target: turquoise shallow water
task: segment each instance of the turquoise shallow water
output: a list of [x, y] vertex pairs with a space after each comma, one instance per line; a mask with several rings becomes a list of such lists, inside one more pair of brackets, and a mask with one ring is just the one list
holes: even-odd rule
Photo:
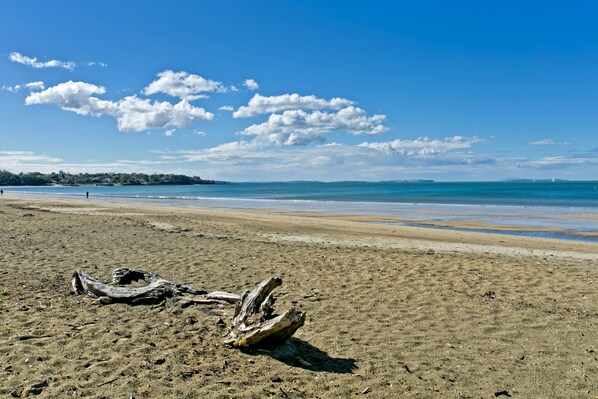
[[217, 198], [248, 199], [335, 201], [346, 202], [428, 203], [441, 204], [511, 205], [528, 206], [598, 207], [598, 181], [586, 181], [584, 182], [458, 182], [436, 183], [352, 182], [340, 182], [242, 183], [186, 186], [122, 186], [100, 187], [18, 187], [13, 190], [32, 192], [63, 194], [83, 194], [88, 190], [91, 195], [114, 196], [161, 197], [188, 199]]
[[582, 232], [598, 232], [598, 182], [481, 182], [447, 183], [339, 182], [331, 183], [309, 182], [277, 183], [243, 183], [187, 186], [33, 187], [5, 187], [5, 193], [20, 192], [43, 197], [85, 199], [85, 192], [89, 192], [92, 199], [122, 203], [146, 203], [184, 207], [201, 207], [245, 209], [269, 209], [282, 211], [334, 213], [387, 216], [430, 221], [461, 220], [476, 220], [497, 225], [526, 227], [533, 236], [537, 229], [549, 228], [558, 229], [560, 233], [543, 233], [534, 235], [598, 242], [597, 238], [581, 238], [571, 234]]

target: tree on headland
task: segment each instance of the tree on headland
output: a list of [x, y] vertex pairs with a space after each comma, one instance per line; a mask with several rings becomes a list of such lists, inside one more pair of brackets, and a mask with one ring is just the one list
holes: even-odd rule
[[5, 170], [1, 170], [3, 171], [0, 171], [0, 186], [12, 186], [21, 185], [21, 181], [19, 177], [16, 175], [9, 172]]
[[57, 173], [44, 174], [37, 172], [14, 174], [3, 169], [0, 173], [0, 186], [22, 186], [26, 185], [31, 186], [56, 185], [102, 185], [106, 186], [115, 185], [182, 185], [205, 184], [214, 184], [214, 180], [206, 180], [202, 179], [198, 176], [190, 176], [174, 174], [154, 174], [150, 175], [141, 173], [100, 173], [90, 174], [88, 173], [72, 174], [61, 171]]

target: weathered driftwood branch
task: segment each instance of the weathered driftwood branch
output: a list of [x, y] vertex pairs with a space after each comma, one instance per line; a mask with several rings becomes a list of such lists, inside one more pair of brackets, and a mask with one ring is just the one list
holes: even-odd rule
[[148, 286], [131, 288], [105, 284], [87, 274], [82, 268], [78, 270], [73, 274], [72, 285], [74, 292], [78, 294], [85, 293], [92, 297], [97, 299], [103, 304], [114, 302], [121, 302], [135, 304], [144, 303], [159, 302], [167, 298], [189, 295], [194, 299], [201, 300], [201, 299], [219, 302], [235, 303], [241, 300], [239, 295], [218, 291], [210, 293], [206, 291], [166, 280], [155, 273], [132, 269], [124, 268], [113, 270], [112, 280], [114, 284], [125, 285], [142, 279]]
[[274, 345], [284, 342], [296, 332], [304, 323], [306, 317], [305, 313], [290, 308], [281, 315], [274, 315], [274, 307], [275, 299], [272, 294], [273, 290], [283, 283], [279, 277], [266, 279], [251, 291], [246, 291], [242, 297], [235, 294], [219, 291], [210, 292], [165, 280], [155, 273], [125, 268], [114, 270], [112, 277], [113, 284], [126, 285], [136, 281], [144, 281], [148, 285], [143, 287], [127, 287], [105, 284], [94, 278], [81, 269], [77, 270], [73, 275], [72, 284], [73, 289], [76, 294], [85, 293], [98, 300], [101, 304], [120, 302], [134, 304], [159, 302], [165, 299], [176, 297], [180, 299], [181, 306], [188, 306], [192, 304], [236, 303], [235, 313], [230, 327], [230, 331], [225, 342], [236, 347], [246, 347]]
[[292, 336], [305, 322], [305, 313], [291, 308], [278, 316], [273, 315], [275, 299], [272, 294], [273, 290], [282, 284], [282, 280], [278, 278], [270, 278], [260, 283], [254, 290], [245, 292], [240, 303], [237, 304], [229, 335], [225, 342], [237, 347], [249, 347], [282, 343]]

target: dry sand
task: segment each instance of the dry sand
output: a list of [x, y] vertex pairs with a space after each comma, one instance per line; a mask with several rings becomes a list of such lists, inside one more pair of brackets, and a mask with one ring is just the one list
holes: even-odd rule
[[[23, 200], [4, 197], [0, 201], [0, 397], [22, 397], [35, 394], [49, 398], [77, 397], [92, 398], [485, 398], [598, 398], [598, 248], [595, 244], [370, 224], [351, 218], [257, 212], [233, 212]], [[278, 308], [295, 305], [308, 313], [307, 323], [282, 348], [244, 353], [221, 344], [231, 307], [204, 307], [99, 305], [91, 298], [69, 293], [71, 272], [80, 267], [108, 282], [113, 268], [130, 267], [154, 271], [166, 278], [202, 288], [240, 293], [267, 277], [279, 274], [285, 283], [279, 290]]]

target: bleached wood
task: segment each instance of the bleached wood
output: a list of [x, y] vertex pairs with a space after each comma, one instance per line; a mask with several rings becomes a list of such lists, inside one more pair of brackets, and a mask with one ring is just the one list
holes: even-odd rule
[[99, 299], [101, 303], [122, 302], [130, 303], [157, 302], [169, 298], [188, 294], [197, 296], [204, 295], [206, 299], [228, 302], [238, 301], [240, 297], [234, 294], [219, 291], [209, 294], [206, 290], [198, 289], [185, 285], [165, 280], [157, 274], [134, 269], [121, 268], [113, 271], [112, 279], [114, 284], [126, 285], [136, 281], [142, 280], [149, 285], [142, 287], [125, 287], [105, 284], [94, 278], [81, 269], [77, 270], [73, 276], [72, 284], [74, 292], [78, 294], [85, 293], [92, 297]]
[[284, 342], [296, 332], [305, 322], [306, 313], [291, 309], [279, 316], [273, 316], [275, 299], [272, 294], [273, 290], [282, 284], [282, 280], [277, 277], [264, 280], [253, 290], [244, 294], [236, 309], [229, 334], [224, 343], [237, 347], [247, 347], [278, 344]]
[[[283, 283], [279, 277], [272, 277], [261, 282], [253, 290], [245, 292], [243, 296], [221, 291], [210, 292], [166, 280], [154, 273], [135, 269], [121, 268], [113, 271], [112, 280], [114, 284], [105, 284], [94, 278], [81, 269], [75, 272], [72, 279], [72, 287], [76, 294], [84, 293], [96, 299], [102, 304], [117, 302], [135, 304], [153, 302], [160, 302], [168, 298], [178, 298], [180, 306], [219, 304], [223, 305], [237, 303], [226, 343], [236, 347], [267, 346], [282, 343], [294, 334], [305, 323], [306, 313], [290, 308], [281, 315], [274, 315], [275, 300], [272, 291]], [[122, 287], [135, 281], [144, 281], [148, 285], [143, 287]]]

